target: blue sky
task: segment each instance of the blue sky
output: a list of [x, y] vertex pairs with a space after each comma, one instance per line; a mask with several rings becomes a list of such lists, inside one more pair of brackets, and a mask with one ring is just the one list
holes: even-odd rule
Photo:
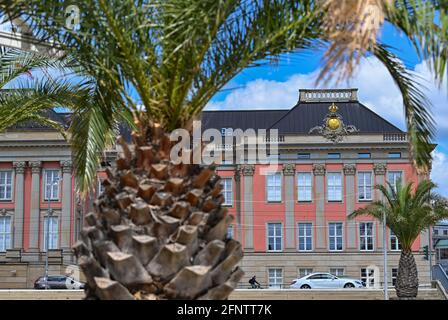
[[[248, 68], [232, 80], [222, 91], [215, 95], [206, 108], [210, 110], [215, 109], [227, 110], [234, 109], [288, 109], [295, 105], [298, 99], [298, 91], [302, 88], [315, 88], [315, 79], [320, 69], [323, 52], [306, 51], [298, 53], [284, 55], [278, 64], [270, 64], [255, 68]], [[434, 159], [433, 163], [432, 178], [439, 186], [438, 192], [448, 197], [448, 151], [448, 94], [446, 81], [440, 88], [434, 83], [432, 74], [424, 61], [420, 61], [408, 40], [391, 26], [386, 24], [383, 28], [381, 34], [381, 41], [394, 48], [393, 50], [405, 63], [407, 67], [413, 70], [420, 78], [419, 82], [425, 87], [425, 93], [433, 104], [433, 113], [438, 130], [436, 139], [437, 147], [433, 155]], [[376, 112], [402, 129], [405, 129], [404, 122], [403, 107], [399, 91], [383, 66], [373, 56], [363, 60], [354, 76], [346, 83], [340, 84], [339, 87], [354, 87], [359, 89], [359, 97], [361, 101]]]

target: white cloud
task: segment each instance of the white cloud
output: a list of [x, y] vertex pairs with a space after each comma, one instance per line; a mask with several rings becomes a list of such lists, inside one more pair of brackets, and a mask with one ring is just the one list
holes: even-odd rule
[[448, 163], [448, 157], [445, 153], [439, 152], [437, 150], [433, 152], [433, 161], [432, 165], [431, 178], [438, 186], [438, 192], [444, 196], [448, 196], [448, 169], [447, 171]]
[[[258, 79], [246, 83], [245, 87], [232, 91], [223, 100], [210, 102], [206, 110], [217, 109], [223, 110], [248, 109], [289, 109], [297, 103], [298, 97], [298, 90], [302, 88], [315, 88], [315, 82], [317, 71], [311, 73], [294, 75], [282, 82], [262, 79]], [[359, 89], [359, 100], [374, 111], [400, 128], [405, 129], [404, 115], [401, 94], [384, 66], [374, 58], [368, 58], [363, 60], [356, 73], [349, 83], [338, 87], [355, 87]], [[446, 81], [439, 89], [434, 82], [430, 71], [425, 62], [415, 66], [415, 72], [420, 78], [420, 83], [426, 88], [425, 93], [433, 104], [433, 113], [438, 132], [436, 142], [446, 150], [448, 146], [448, 94]], [[440, 186], [438, 190], [448, 197], [448, 156], [439, 151], [434, 154], [433, 177]]]
[[[206, 110], [219, 109], [224, 110], [247, 109], [288, 109], [295, 105], [298, 99], [298, 89], [303, 88], [314, 88], [317, 71], [306, 74], [295, 74], [284, 82], [261, 79], [257, 79], [246, 83], [245, 87], [237, 89], [228, 94], [223, 100], [210, 102]], [[353, 86], [358, 88], [360, 101], [389, 121], [401, 128], [405, 129], [402, 100], [400, 93], [386, 69], [376, 58], [366, 58], [359, 67], [358, 71], [346, 86], [342, 85], [341, 87]], [[447, 99], [448, 95], [446, 82], [439, 91], [429, 70], [424, 62], [415, 67], [415, 71], [422, 78], [420, 82], [426, 88], [425, 92], [434, 105], [433, 111], [439, 132], [438, 133], [439, 138], [448, 138], [448, 116]]]

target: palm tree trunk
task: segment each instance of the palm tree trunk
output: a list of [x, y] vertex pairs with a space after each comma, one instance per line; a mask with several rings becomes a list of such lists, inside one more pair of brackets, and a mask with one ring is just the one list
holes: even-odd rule
[[418, 273], [417, 268], [414, 257], [411, 250], [402, 250], [399, 262], [399, 267], [396, 285], [395, 286], [397, 295], [399, 299], [413, 299], [417, 297], [418, 291]]

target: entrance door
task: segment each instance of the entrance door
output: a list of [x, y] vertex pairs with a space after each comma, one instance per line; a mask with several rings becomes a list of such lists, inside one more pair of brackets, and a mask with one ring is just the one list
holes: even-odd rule
[[371, 267], [366, 267], [368, 268], [362, 268], [361, 271], [361, 280], [365, 283], [367, 288], [373, 288], [375, 285], [375, 269]]

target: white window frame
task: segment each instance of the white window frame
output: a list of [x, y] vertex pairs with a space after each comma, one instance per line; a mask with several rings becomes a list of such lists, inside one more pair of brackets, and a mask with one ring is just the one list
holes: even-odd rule
[[[329, 269], [329, 273], [334, 275], [335, 276], [344, 276], [345, 272], [345, 269], [342, 267], [330, 267]], [[341, 271], [342, 269], [342, 273]]]
[[104, 191], [105, 189], [102, 183], [104, 179], [98, 178], [97, 185], [97, 196], [101, 195]]
[[274, 173], [268, 173], [266, 176], [266, 198], [267, 202], [272, 202], [277, 203], [282, 201], [282, 175], [279, 171]]
[[[373, 175], [371, 171], [360, 171], [357, 173], [358, 201], [372, 201], [373, 189]], [[371, 177], [368, 180], [367, 177]], [[368, 198], [367, 195], [371, 195]]]
[[227, 238], [232, 239], [234, 238], [234, 230], [235, 230], [234, 226], [235, 225], [229, 224], [227, 228]]
[[9, 249], [11, 248], [12, 240], [12, 231], [11, 233], [12, 225], [12, 220], [11, 216], [7, 215], [3, 215], [5, 216], [0, 216], [0, 252], [4, 252]]
[[[360, 279], [365, 283], [367, 288], [371, 288], [375, 286], [375, 271], [373, 268], [365, 267], [360, 269]], [[370, 282], [369, 284], [367, 281], [368, 279]]]
[[[13, 171], [11, 170], [0, 170], [0, 201], [11, 201], [13, 197], [13, 186], [14, 182]], [[9, 184], [8, 181], [8, 174], [9, 176]], [[8, 194], [8, 189], [9, 191], [9, 197]]]
[[[343, 192], [343, 188], [342, 173], [340, 172], [328, 172], [327, 175], [327, 201], [330, 202], [342, 202]], [[340, 178], [339, 179], [340, 184], [335, 183], [337, 182], [336, 176]], [[332, 190], [333, 194], [329, 191]], [[339, 192], [338, 194], [336, 193]]]
[[311, 172], [298, 172], [297, 175], [297, 201], [300, 202], [311, 202], [313, 198], [313, 177]]
[[312, 273], [313, 273], [313, 268], [305, 267], [299, 267], [298, 270], [298, 277], [300, 278], [308, 275]]
[[[398, 181], [397, 176], [400, 176], [401, 181], [402, 185], [404, 181], [404, 176], [403, 171], [397, 170], [392, 170], [387, 172], [387, 180], [389, 184], [393, 187], [396, 192], [397, 188], [396, 190], [397, 179]], [[393, 179], [390, 179], [390, 175], [393, 175]], [[391, 181], [392, 180], [394, 181]]]
[[224, 201], [222, 205], [225, 206], [232, 206], [233, 204], [233, 179], [230, 177], [225, 177], [221, 178], [221, 183], [223, 187], [222, 192], [222, 193], [224, 197]]
[[[46, 239], [48, 235], [49, 236], [49, 240], [48, 245], [49, 249], [58, 249], [59, 247], [59, 217], [57, 216], [44, 216], [43, 223], [43, 251], [46, 252], [47, 250], [47, 243]], [[49, 233], [47, 233], [47, 225], [49, 228]], [[49, 225], [47, 222], [49, 218]]]
[[[51, 201], [58, 201], [60, 197], [60, 186], [61, 176], [60, 171], [59, 169], [55, 169], [47, 168], [49, 169], [44, 169], [44, 200], [46, 201], [50, 200]], [[57, 184], [52, 186], [51, 187], [50, 195], [48, 195], [47, 188], [51, 182], [47, 181], [49, 172], [57, 173], [58, 181], [57, 179]], [[52, 176], [52, 181], [54, 181], [54, 173]]]
[[[266, 226], [266, 245], [267, 251], [272, 252], [279, 252], [283, 250], [283, 224], [280, 222], [268, 222]], [[269, 248], [270, 241], [271, 237], [273, 240], [273, 249]], [[273, 226], [273, 234], [269, 236], [270, 232], [270, 226]], [[276, 234], [280, 231], [280, 235]], [[280, 228], [278, 230], [278, 226], [279, 224]], [[278, 243], [280, 248], [278, 250]]]
[[[374, 222], [369, 221], [365, 221], [363, 222], [359, 222], [358, 228], [359, 238], [359, 250], [362, 251], [374, 251], [375, 247], [375, 226]], [[371, 248], [368, 247], [368, 240], [371, 239]], [[368, 226], [371, 227], [371, 233], [369, 236], [368, 231]], [[362, 239], [364, 239], [364, 243], [365, 245], [366, 246], [362, 247]], [[362, 233], [361, 227], [364, 226], [364, 233]]]
[[[344, 250], [344, 226], [343, 222], [340, 222], [336, 221], [334, 222], [329, 222], [328, 225], [328, 245], [329, 251], [334, 251], [339, 252]], [[341, 235], [337, 235], [337, 225], [341, 224]], [[330, 239], [333, 237], [335, 241], [335, 246], [333, 250], [331, 247], [331, 243]], [[341, 249], [337, 249], [338, 239], [340, 239], [341, 243]], [[334, 229], [334, 234], [332, 237], [331, 234], [331, 229]], [[331, 227], [334, 226], [334, 228]]]
[[391, 268], [391, 282], [392, 286], [395, 286], [395, 282], [397, 281], [398, 275], [398, 268]]
[[[309, 251], [313, 251], [313, 226], [312, 222], [306, 221], [302, 221], [304, 222], [298, 222], [297, 225], [297, 241], [298, 251], [305, 252]], [[303, 226], [303, 233], [301, 233], [301, 226]], [[301, 248], [301, 244], [303, 244], [305, 248], [301, 249]]]
[[269, 267], [267, 271], [268, 273], [268, 287], [274, 289], [282, 289], [283, 285], [283, 269], [278, 267]]
[[[401, 251], [401, 245], [397, 237], [392, 230], [389, 229], [389, 236], [390, 250], [393, 251]], [[395, 240], [395, 245], [393, 245], [393, 240]]]

